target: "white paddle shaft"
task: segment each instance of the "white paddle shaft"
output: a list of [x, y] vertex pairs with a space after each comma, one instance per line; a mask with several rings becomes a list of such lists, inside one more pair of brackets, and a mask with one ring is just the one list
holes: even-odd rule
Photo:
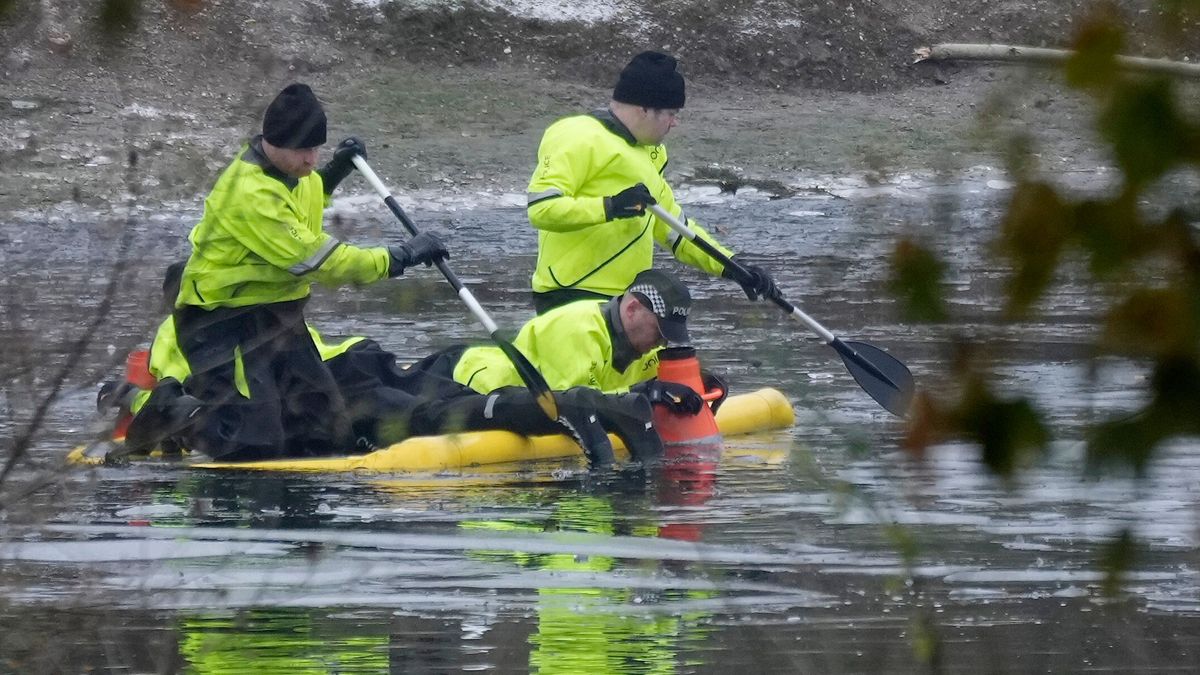
[[[688, 240], [694, 242], [698, 241], [698, 234], [657, 203], [648, 207], [653, 214], [668, 225], [676, 232]], [[813, 318], [794, 305], [783, 300], [790, 315], [805, 324], [827, 344], [832, 344], [836, 337]], [[713, 247], [705, 245], [704, 249], [719, 261], [728, 264], [732, 262], [729, 258]], [[701, 243], [708, 244], [701, 239]]]

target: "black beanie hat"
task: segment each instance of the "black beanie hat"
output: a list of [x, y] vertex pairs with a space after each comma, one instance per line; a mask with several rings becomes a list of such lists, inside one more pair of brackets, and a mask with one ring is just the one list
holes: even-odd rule
[[622, 71], [613, 92], [613, 100], [649, 108], [662, 109], [679, 109], [684, 107], [685, 99], [685, 86], [683, 77], [676, 69], [677, 62], [674, 57], [654, 51], [645, 51], [635, 56]]
[[262, 131], [264, 140], [277, 147], [295, 149], [316, 147], [326, 143], [326, 116], [321, 104], [309, 86], [297, 83], [286, 86], [268, 106], [264, 115]]

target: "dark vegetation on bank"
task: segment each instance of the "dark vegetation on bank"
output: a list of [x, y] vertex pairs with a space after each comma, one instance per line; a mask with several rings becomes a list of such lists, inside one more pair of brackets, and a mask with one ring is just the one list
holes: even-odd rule
[[[592, 22], [521, 17], [486, 2], [446, 2], [435, 5], [383, 0], [377, 7], [345, 0], [298, 3], [244, 2], [229, 0], [173, 0], [161, 4], [137, 0], [0, 0], [0, 31], [5, 78], [16, 78], [31, 68], [51, 66], [61, 70], [126, 67], [160, 70], [166, 80], [185, 88], [205, 81], [210, 74], [241, 64], [300, 73], [326, 70], [360, 59], [402, 59], [415, 65], [487, 66], [504, 64], [525, 67], [540, 76], [595, 86], [609, 86], [610, 64], [646, 47], [666, 49], [681, 56], [689, 76], [717, 84], [782, 89], [817, 88], [869, 92], [929, 82], [937, 76], [934, 68], [911, 66], [913, 48], [937, 42], [993, 42], [1066, 48], [1080, 18], [1094, 3], [1083, 0], [1032, 0], [989, 2], [946, 0], [849, 0], [845, 2], [789, 0], [667, 0], [646, 5], [630, 3], [611, 20]], [[1115, 3], [1127, 32], [1126, 53], [1182, 59], [1200, 57], [1200, 32], [1194, 20], [1148, 0], [1123, 0]]]

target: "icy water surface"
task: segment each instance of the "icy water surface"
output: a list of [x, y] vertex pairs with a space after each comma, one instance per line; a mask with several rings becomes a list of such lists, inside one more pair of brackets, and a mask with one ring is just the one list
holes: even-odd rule
[[[775, 271], [788, 295], [836, 333], [885, 347], [907, 362], [920, 383], [937, 385], [949, 352], [945, 329], [901, 324], [882, 285], [894, 236], [905, 231], [929, 235], [949, 251], [951, 298], [971, 337], [1002, 345], [1001, 387], [1035, 396], [1061, 437], [1056, 455], [1010, 490], [981, 471], [974, 447], [939, 445], [924, 464], [911, 463], [897, 445], [898, 425], [855, 386], [834, 353], [769, 307], [748, 304], [736, 289], [669, 262], [695, 290], [692, 330], [707, 366], [722, 370], [737, 390], [776, 386], [795, 401], [799, 424], [792, 430], [729, 440], [719, 464], [682, 467], [662, 476], [592, 478], [571, 463], [433, 476], [259, 475], [140, 466], [69, 472], [5, 521], [0, 563], [0, 672], [394, 673], [425, 672], [665, 673], [1092, 672], [1195, 672], [1200, 658], [1200, 448], [1190, 443], [1171, 446], [1145, 481], [1081, 481], [1079, 425], [1136, 404], [1142, 375], [1133, 363], [1082, 360], [1096, 306], [1085, 287], [1070, 279], [1047, 300], [1044, 319], [1016, 331], [997, 324], [1001, 276], [982, 254], [988, 223], [1002, 206], [1007, 184], [983, 171], [948, 185], [905, 178], [883, 187], [848, 182], [823, 193], [776, 200], [692, 188], [681, 195], [693, 216], [717, 226], [723, 239]], [[30, 363], [56, 363], [94, 309], [124, 226], [71, 209], [4, 222], [6, 289], [36, 289], [37, 304], [13, 305], [38, 335]], [[406, 203], [418, 224], [446, 232], [457, 269], [503, 326], [516, 326], [529, 315], [526, 290], [534, 240], [520, 209], [484, 194]], [[318, 291], [309, 318], [330, 335], [368, 334], [407, 360], [481, 334], [444, 283], [422, 269], [411, 278], [362, 290]], [[109, 364], [152, 330], [160, 271], [183, 252], [195, 205], [174, 212], [134, 213], [131, 255], [138, 261], [89, 354], [89, 364]], [[87, 433], [95, 372], [82, 367], [34, 450], [37, 469], [50, 472], [66, 449]], [[1125, 526], [1135, 529], [1142, 545], [1119, 600], [1105, 599], [1096, 551]], [[364, 244], [398, 237], [399, 228], [366, 196], [340, 202], [338, 232]]]

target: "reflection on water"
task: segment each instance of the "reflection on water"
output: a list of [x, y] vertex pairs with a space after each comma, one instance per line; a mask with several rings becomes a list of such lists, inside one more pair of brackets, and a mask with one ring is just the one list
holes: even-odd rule
[[256, 673], [264, 675], [348, 673], [353, 672], [386, 672], [389, 664], [389, 644], [387, 627], [347, 621], [296, 610], [268, 609], [237, 613], [185, 615], [179, 619], [176, 629], [180, 637], [179, 656], [197, 673]]
[[[1087, 419], [1134, 406], [1143, 379], [1135, 363], [1084, 361], [1082, 347], [1093, 324], [1091, 297], [1070, 279], [1046, 300], [1047, 319], [1017, 335], [995, 321], [1000, 274], [982, 254], [982, 220], [1004, 195], [988, 181], [954, 186], [908, 186], [884, 208], [848, 191], [845, 200], [813, 195], [775, 201], [692, 192], [684, 197], [704, 222], [727, 223], [723, 237], [770, 268], [795, 300], [835, 332], [892, 349], [922, 382], [942, 376], [949, 345], [936, 327], [901, 325], [881, 288], [886, 256], [897, 227], [930, 221], [931, 193], [952, 190], [964, 211], [938, 234], [950, 251], [952, 302], [968, 318], [967, 333], [1002, 346], [1001, 386], [1034, 396], [1062, 439], [1054, 456], [1011, 491], [979, 471], [975, 449], [954, 443], [937, 447], [925, 464], [913, 464], [896, 445], [897, 426], [850, 379], [835, 354], [773, 311], [741, 301], [726, 283], [683, 271], [698, 300], [691, 328], [706, 366], [723, 370], [736, 390], [775, 385], [798, 403], [795, 430], [730, 440], [720, 457], [699, 457], [653, 475], [588, 476], [576, 462], [477, 469], [433, 476], [267, 475], [188, 471], [155, 465], [70, 472], [59, 490], [40, 490], [0, 530], [0, 672], [394, 673], [423, 672], [905, 672], [927, 670], [922, 653], [945, 672], [1141, 671], [1192, 667], [1200, 650], [1200, 450], [1193, 442], [1173, 445], [1144, 481], [1081, 482], [1079, 428]], [[419, 269], [413, 278], [360, 290], [319, 291], [310, 316], [329, 335], [370, 334], [406, 360], [479, 334], [445, 284]], [[516, 326], [529, 315], [526, 292], [533, 240], [518, 210], [426, 212], [413, 208], [418, 222], [447, 222], [456, 267], [503, 326]], [[8, 283], [43, 288], [47, 260], [55, 260], [56, 286], [41, 299], [46, 334], [33, 355], [54, 364], [89, 303], [112, 236], [48, 222], [17, 251], [4, 251]], [[88, 363], [113, 363], [106, 347], [141, 340], [158, 318], [142, 301], [167, 263], [181, 254], [192, 213], [160, 222]], [[92, 390], [82, 371], [35, 452], [35, 464], [49, 469], [87, 426]], [[1121, 599], [1104, 598], [1096, 552], [1126, 526], [1142, 543]], [[350, 240], [389, 225], [365, 200], [341, 224]]]

